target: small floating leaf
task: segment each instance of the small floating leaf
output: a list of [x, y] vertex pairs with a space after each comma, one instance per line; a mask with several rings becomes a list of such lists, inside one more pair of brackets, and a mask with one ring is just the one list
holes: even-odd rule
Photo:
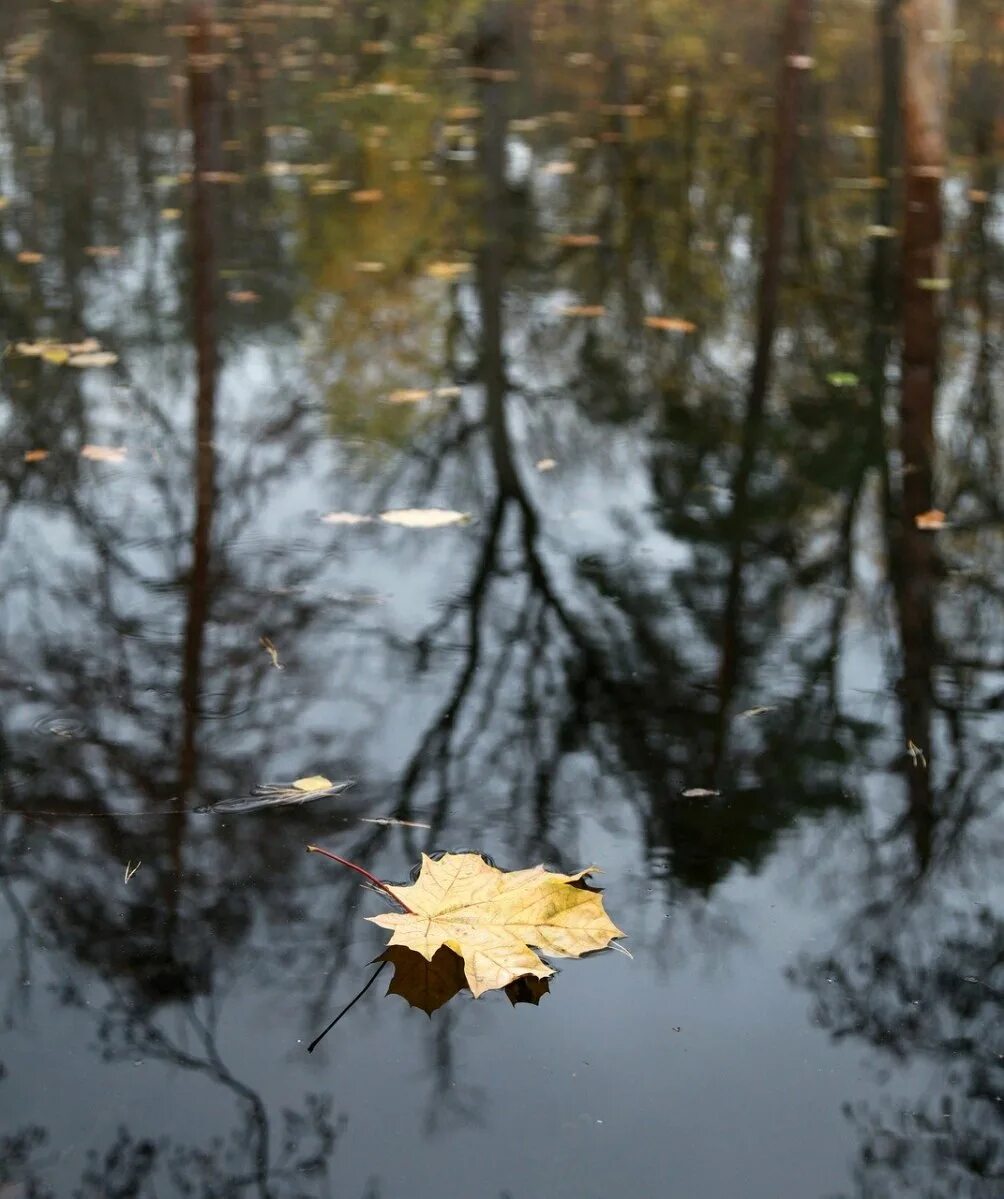
[[49, 457], [49, 451], [44, 449], [35, 449], [24, 452], [23, 461], [26, 463], [31, 463], [43, 461]]
[[81, 369], [94, 368], [105, 368], [118, 363], [118, 355], [110, 351], [99, 351], [71, 354], [66, 361], [70, 366]]
[[426, 265], [424, 273], [431, 278], [451, 280], [469, 272], [471, 268], [471, 263], [462, 261], [455, 262], [434, 262]]
[[831, 386], [839, 388], [844, 388], [856, 386], [859, 381], [858, 375], [852, 372], [846, 371], [834, 371], [827, 374], [826, 380]]
[[377, 203], [383, 200], [384, 196], [382, 189], [363, 189], [352, 192], [350, 198], [353, 203], [358, 204], [368, 204]]
[[320, 518], [323, 523], [334, 525], [357, 525], [371, 523], [373, 519], [372, 517], [365, 515], [348, 512], [332, 512], [324, 515]]
[[388, 524], [417, 529], [430, 529], [468, 523], [470, 519], [469, 515], [461, 512], [435, 508], [427, 509], [410, 509], [390, 510], [380, 513], [380, 520]]
[[644, 323], [647, 328], [685, 333], [693, 333], [697, 327], [695, 323], [684, 318], [657, 316], [650, 316], [645, 318]]
[[606, 311], [604, 305], [572, 305], [562, 307], [559, 311], [559, 315], [568, 317], [588, 319], [602, 317]]
[[946, 516], [943, 511], [936, 509], [932, 509], [915, 516], [915, 526], [920, 530], [934, 531], [942, 529], [946, 527]]
[[558, 245], [573, 248], [580, 248], [595, 247], [601, 245], [601, 238], [595, 234], [565, 234], [556, 236], [555, 240]]
[[429, 398], [431, 392], [427, 389], [414, 389], [400, 389], [390, 393], [387, 398], [389, 403], [400, 404], [417, 403]]
[[324, 776], [315, 775], [300, 778], [293, 781], [292, 786], [299, 791], [307, 793], [322, 790], [330, 790], [334, 784]]
[[557, 464], [556, 460], [552, 458], [541, 458], [535, 464], [538, 471], [542, 473], [550, 472], [556, 468]]
[[111, 447], [89, 444], [85, 444], [80, 451], [80, 456], [91, 461], [119, 464], [125, 460], [127, 451], [121, 447]]

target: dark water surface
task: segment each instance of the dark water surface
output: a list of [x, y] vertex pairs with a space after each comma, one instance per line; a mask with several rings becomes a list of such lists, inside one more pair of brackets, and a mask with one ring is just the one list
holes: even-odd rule
[[[0, 527], [0, 1197], [222, 1197], [819, 1199], [1004, 1196], [1004, 1044], [1002, 367], [1001, 26], [994, 2], [960, 2], [955, 29], [924, 44], [951, 59], [947, 166], [904, 172], [894, 32], [868, 4], [833, 0], [779, 50], [785, 4], [704, 2], [221, 3], [212, 19], [177, 4], [24, 1], [2, 4]], [[377, 983], [310, 1056], [305, 1047], [366, 981], [387, 934], [363, 919], [384, 907], [349, 871], [304, 850], [316, 841], [387, 879], [404, 879], [423, 851], [475, 847], [507, 867], [602, 865], [606, 904], [632, 952], [564, 962], [538, 1007], [462, 993], [429, 1018]], [[311, 774], [357, 785], [303, 804], [194, 811]], [[436, 508], [469, 518], [431, 530], [385, 523], [386, 510]], [[899, 274], [905, 212], [932, 216], [912, 267]], [[936, 507], [946, 528], [916, 527]]]

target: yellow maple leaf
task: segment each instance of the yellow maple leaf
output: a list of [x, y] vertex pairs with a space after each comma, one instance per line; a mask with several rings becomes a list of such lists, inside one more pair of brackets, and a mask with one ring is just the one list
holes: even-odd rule
[[589, 867], [571, 875], [549, 872], [541, 866], [506, 873], [485, 862], [479, 854], [446, 854], [438, 861], [424, 855], [418, 880], [410, 886], [386, 885], [386, 889], [408, 909], [405, 914], [388, 913], [368, 918], [374, 923], [393, 932], [388, 947], [400, 946], [417, 951], [429, 963], [444, 945], [463, 960], [465, 977], [475, 997], [527, 975], [542, 979], [554, 973], [529, 946], [554, 956], [574, 957], [606, 947], [612, 940], [624, 935], [608, 918], [599, 893], [573, 885], [598, 868]]

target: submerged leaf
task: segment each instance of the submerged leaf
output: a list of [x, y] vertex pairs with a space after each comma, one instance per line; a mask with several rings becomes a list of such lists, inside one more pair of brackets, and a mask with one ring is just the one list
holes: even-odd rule
[[509, 872], [500, 871], [476, 853], [444, 854], [438, 861], [424, 854], [417, 882], [407, 887], [387, 884], [387, 890], [409, 910], [405, 914], [387, 913], [368, 919], [393, 933], [388, 949], [400, 946], [415, 951], [431, 963], [444, 946], [463, 959], [465, 978], [476, 998], [489, 989], [500, 988], [525, 975], [543, 979], [555, 972], [532, 950], [531, 945], [552, 956], [574, 957], [607, 947], [612, 940], [624, 935], [605, 913], [601, 894], [577, 884], [598, 868], [590, 866], [572, 875], [549, 872], [542, 866]]

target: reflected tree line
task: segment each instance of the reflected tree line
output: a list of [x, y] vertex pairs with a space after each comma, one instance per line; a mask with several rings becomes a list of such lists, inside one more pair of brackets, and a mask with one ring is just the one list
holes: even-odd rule
[[[262, 174], [276, 124], [295, 124], [282, 98], [282, 46], [249, 15], [237, 49], [200, 9], [157, 73], [93, 64], [108, 43], [99, 17], [66, 4], [26, 63], [25, 102], [6, 106], [11, 250], [46, 244], [44, 270], [5, 279], [2, 314], [13, 339], [98, 332], [134, 372], [92, 382], [33, 363], [8, 363], [7, 443], [55, 450], [41, 472], [9, 454], [1, 470], [5, 624], [17, 635], [0, 677], [2, 885], [18, 968], [5, 998], [9, 1026], [24, 1018], [22, 985], [53, 960], [61, 1003], [80, 1007], [101, 992], [96, 1041], [106, 1059], [156, 1058], [209, 1078], [233, 1099], [234, 1128], [207, 1148], [137, 1141], [127, 1129], [86, 1167], [81, 1194], [145, 1194], [159, 1177], [192, 1194], [314, 1195], [343, 1126], [328, 1101], [308, 1096], [282, 1127], [218, 1049], [221, 997], [246, 976], [257, 912], [283, 937], [253, 968], [264, 986], [301, 982], [312, 1022], [330, 1005], [337, 969], [314, 981], [312, 947], [344, 961], [357, 911], [352, 880], [332, 877], [320, 917], [299, 886], [309, 812], [264, 838], [252, 822], [215, 830], [190, 809], [258, 777], [262, 761], [331, 761], [331, 743], [300, 715], [336, 688], [377, 725], [384, 700], [366, 677], [434, 693], [380, 810], [428, 830], [345, 823], [338, 851], [371, 866], [480, 837], [519, 859], [569, 866], [584, 816], [639, 833], [648, 867], [694, 921], [738, 863], [756, 871], [800, 818], [840, 822], [839, 857], [819, 870], [846, 873], [855, 901], [830, 951], [793, 969], [822, 1028], [940, 1071], [944, 1088], [930, 1108], [848, 1109], [861, 1138], [856, 1194], [955, 1193], [1001, 1181], [1001, 915], [978, 889], [996, 859], [992, 820], [1000, 781], [1001, 635], [999, 301], [990, 66], [978, 53], [957, 65], [950, 130], [947, 90], [914, 97], [913, 81], [943, 79], [951, 37], [923, 37], [945, 6], [883, 3], [877, 11], [873, 175], [886, 183], [834, 213], [834, 173], [853, 152], [829, 142], [848, 97], [808, 76], [809, 5], [790, 0], [782, 47], [754, 44], [749, 71], [719, 82], [661, 49], [677, 9], [652, 3], [618, 38], [607, 4], [587, 4], [579, 27], [597, 31], [588, 52], [561, 27], [553, 6], [493, 2], [471, 14], [456, 71], [479, 113], [474, 156], [437, 149], [444, 184], [416, 184], [411, 200], [444, 258], [473, 246], [470, 271], [433, 296], [404, 237], [362, 210], [326, 216]], [[352, 541], [294, 541], [261, 516], [278, 505], [290, 468], [332, 430], [375, 451], [357, 474], [340, 461], [329, 490], [358, 508], [448, 502], [477, 513], [452, 564], [450, 592], [420, 629], [331, 609], [332, 575], [352, 575]], [[420, 369], [464, 388], [461, 400], [437, 415], [372, 419], [345, 398], [355, 363], [383, 362], [375, 383]], [[371, 96], [384, 64], [339, 32], [316, 36], [290, 67]], [[941, 289], [947, 144], [956, 139], [971, 159], [973, 193], [948, 309]], [[305, 117], [332, 156], [355, 162], [362, 186], [384, 178], [386, 155], [334, 118], [342, 102], [310, 100]], [[455, 1090], [450, 1012], [428, 1034], [436, 1118], [477, 1119], [482, 1098]], [[891, 710], [864, 716], [845, 674], [862, 627], [882, 646]], [[75, 451], [140, 429], [148, 458], [124, 483], [96, 486]], [[0, 1176], [45, 1196], [45, 1131], [27, 1128], [4, 1142]], [[130, 270], [115, 324], [94, 328], [109, 302], [93, 244], [121, 245]], [[552, 452], [610, 501], [594, 516], [532, 465]], [[185, 226], [164, 225], [158, 175], [184, 170], [192, 158]], [[349, 267], [371, 240], [388, 262], [355, 313]], [[365, 10], [350, 28], [405, 44], [414, 18]], [[287, 689], [257, 644], [264, 632], [279, 646], [308, 645]], [[527, 166], [578, 151], [577, 173], [554, 188]], [[876, 821], [862, 796], [875, 777], [898, 789], [897, 805]], [[694, 315], [692, 336], [652, 336], [644, 315]], [[944, 539], [917, 528], [916, 517], [938, 505], [961, 526]], [[599, 321], [554, 319], [566, 297], [605, 307]], [[346, 774], [372, 760], [365, 735], [335, 751]], [[256, 306], [227, 303], [234, 282], [270, 281]], [[34, 556], [38, 513], [53, 513], [54, 556]], [[287, 282], [290, 238], [320, 251], [302, 258], [303, 279]], [[601, 240], [587, 255], [553, 236], [570, 228]], [[400, 570], [421, 570], [420, 549], [400, 542]], [[857, 228], [898, 224], [903, 245]], [[110, 884], [134, 860], [144, 863], [124, 891]], [[978, 31], [991, 9], [974, 3], [965, 15]], [[681, 794], [696, 785], [722, 794], [696, 803]], [[239, 188], [207, 180], [230, 170], [245, 176]], [[413, 313], [417, 330], [403, 338], [396, 312]], [[675, 84], [653, 98], [668, 57]], [[573, 44], [590, 71], [566, 69]], [[635, 104], [656, 129], [636, 134]], [[727, 127], [746, 99], [749, 124]], [[944, 434], [935, 401], [953, 406]], [[540, 111], [560, 116], [523, 132]]]

